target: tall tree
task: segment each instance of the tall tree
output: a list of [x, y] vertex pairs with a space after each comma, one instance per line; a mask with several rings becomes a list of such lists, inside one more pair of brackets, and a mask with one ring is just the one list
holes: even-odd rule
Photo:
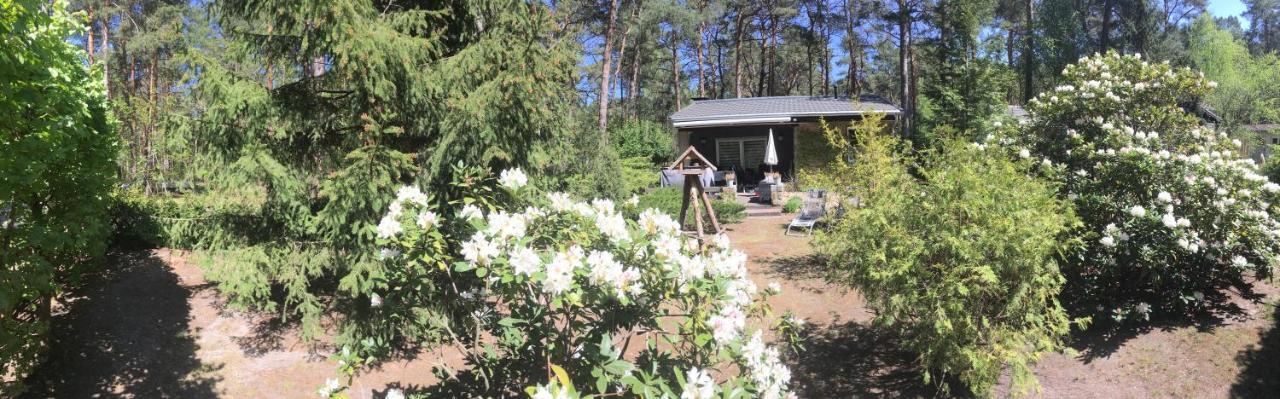
[[612, 62], [612, 49], [614, 37], [614, 33], [618, 10], [619, 0], [607, 0], [606, 19], [603, 40], [603, 46], [601, 66], [601, 77], [600, 88], [597, 99], [599, 110], [598, 128], [603, 133], [607, 131], [608, 121], [608, 106], [610, 94], [610, 78], [613, 65]]
[[[375, 347], [356, 346], [361, 351], [385, 352], [398, 345], [412, 345], [413, 332], [440, 322], [450, 310], [447, 304], [393, 317], [370, 315], [367, 301], [332, 301], [326, 298], [364, 296], [386, 271], [378, 253], [367, 250], [375, 243], [374, 227], [401, 183], [426, 187], [437, 202], [457, 201], [473, 175], [467, 167], [502, 169], [514, 165], [537, 171], [565, 152], [557, 144], [567, 140], [574, 93], [561, 77], [575, 70], [577, 44], [562, 40], [549, 10], [543, 3], [517, 0], [481, 0], [440, 3], [373, 2], [366, 0], [228, 0], [217, 3], [222, 33], [235, 41], [226, 54], [193, 54], [200, 76], [192, 90], [203, 106], [189, 124], [195, 137], [208, 144], [212, 171], [209, 187], [225, 205], [259, 210], [264, 217], [244, 221], [253, 227], [247, 230], [210, 226], [226, 237], [210, 244], [213, 259], [206, 272], [235, 306], [272, 310], [291, 317], [301, 316], [304, 334], [315, 335], [321, 327], [320, 316], [332, 312], [343, 314], [340, 342], [376, 342]], [[295, 71], [281, 78], [274, 89], [265, 88], [260, 73], [264, 58], [273, 60], [279, 71]], [[560, 183], [549, 179], [545, 184], [554, 190]]]

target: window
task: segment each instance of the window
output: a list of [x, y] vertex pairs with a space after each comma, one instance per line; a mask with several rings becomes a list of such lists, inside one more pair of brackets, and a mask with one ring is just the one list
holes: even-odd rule
[[1280, 137], [1272, 137], [1271, 140], [1271, 144], [1276, 145], [1280, 145]]
[[716, 162], [717, 167], [723, 170], [730, 170], [734, 168], [755, 168], [763, 163], [767, 139], [763, 137], [749, 137], [747, 138], [720, 138], [716, 140], [717, 151]]

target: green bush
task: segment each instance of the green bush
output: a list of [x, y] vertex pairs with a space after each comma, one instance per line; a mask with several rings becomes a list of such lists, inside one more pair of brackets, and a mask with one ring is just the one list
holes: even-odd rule
[[[653, 208], [678, 218], [682, 203], [680, 187], [665, 187], [652, 190], [643, 195], [639, 196], [638, 210]], [[745, 218], [745, 205], [735, 200], [717, 199], [712, 201], [712, 207], [719, 221], [722, 225], [742, 222]], [[688, 220], [692, 223], [692, 215]], [[710, 228], [709, 224], [705, 227]]]
[[659, 168], [651, 162], [650, 158], [640, 157], [629, 157], [621, 160], [619, 171], [622, 179], [624, 192], [627, 196], [635, 194], [639, 194], [652, 187], [656, 186], [659, 181]]
[[794, 213], [798, 211], [803, 205], [803, 200], [799, 197], [792, 197], [786, 201], [782, 207], [782, 213]]
[[0, 369], [5, 383], [0, 383], [0, 397], [10, 397], [22, 388], [20, 382], [37, 363], [48, 344], [47, 336], [54, 297], [79, 279], [80, 274], [106, 249], [108, 196], [116, 180], [115, 159], [119, 146], [109, 115], [101, 75], [87, 70], [82, 51], [66, 39], [76, 33], [76, 18], [65, 9], [67, 3], [30, 0], [0, 0], [0, 119], [6, 128], [0, 130]]
[[135, 191], [121, 190], [113, 195], [110, 213], [112, 228], [111, 246], [115, 248], [134, 249], [156, 248], [195, 249], [205, 249], [233, 243], [240, 245], [265, 240], [271, 232], [255, 227], [260, 217], [254, 210], [234, 203], [216, 201], [209, 196], [197, 194], [175, 197], [164, 195], [147, 196]]
[[1064, 70], [1061, 84], [1027, 103], [1032, 119], [1026, 126], [1004, 127], [985, 146], [1002, 147], [1008, 157], [1033, 159], [1045, 174], [1060, 183], [1059, 195], [1072, 201], [1084, 224], [1075, 232], [1086, 245], [1063, 258], [1063, 271], [1069, 278], [1063, 301], [1072, 311], [1122, 322], [1144, 322], [1156, 315], [1183, 316], [1204, 311], [1212, 302], [1225, 300], [1231, 291], [1249, 290], [1251, 278], [1266, 278], [1280, 260], [1280, 221], [1273, 216], [1280, 212], [1280, 187], [1259, 173], [1253, 162], [1237, 155], [1241, 142], [1204, 126], [1198, 117], [1182, 109], [1209, 94], [1216, 85], [1190, 69], [1143, 61], [1138, 56], [1110, 53], [1086, 58]]
[[672, 140], [672, 134], [663, 124], [646, 120], [625, 120], [620, 123], [612, 126], [609, 130], [609, 137], [620, 158], [646, 158], [650, 164], [659, 164], [671, 162], [675, 156]]
[[899, 145], [893, 138], [873, 133], [858, 136], [857, 163], [844, 166], [843, 184], [831, 186], [845, 188], [836, 195], [860, 198], [860, 205], [844, 213], [829, 230], [817, 233], [814, 247], [832, 263], [832, 278], [860, 289], [876, 316], [875, 322], [899, 332], [904, 347], [919, 354], [926, 383], [939, 381], [941, 376], [955, 378], [978, 396], [987, 396], [1005, 368], [1011, 368], [1015, 389], [1023, 393], [1037, 384], [1029, 366], [1044, 353], [1060, 350], [1072, 323], [1056, 299], [1064, 281], [1055, 261], [1066, 245], [1061, 240], [1076, 222], [1070, 207], [1055, 198], [1055, 187], [1027, 175], [1024, 167], [1006, 159], [990, 156], [953, 139], [942, 143], [945, 151], [924, 153], [916, 166], [892, 149]]

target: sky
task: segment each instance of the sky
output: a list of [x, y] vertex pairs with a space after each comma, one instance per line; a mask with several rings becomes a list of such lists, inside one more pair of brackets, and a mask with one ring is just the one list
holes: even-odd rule
[[[1210, 14], [1216, 17], [1239, 16], [1246, 10], [1241, 0], [1207, 0], [1207, 7]], [[1248, 25], [1248, 21], [1240, 17], [1241, 26], [1247, 29]]]

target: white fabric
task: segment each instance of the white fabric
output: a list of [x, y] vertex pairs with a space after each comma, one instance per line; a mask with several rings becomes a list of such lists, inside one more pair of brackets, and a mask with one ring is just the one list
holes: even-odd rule
[[770, 129], [763, 163], [767, 165], [778, 165], [778, 157], [774, 142], [773, 131]]

